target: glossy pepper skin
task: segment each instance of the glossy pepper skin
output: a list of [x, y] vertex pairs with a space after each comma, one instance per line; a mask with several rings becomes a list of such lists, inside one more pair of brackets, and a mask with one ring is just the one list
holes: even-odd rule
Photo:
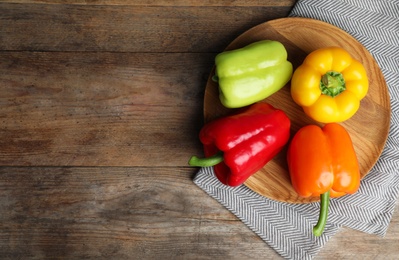
[[[201, 130], [199, 135], [200, 140], [203, 144], [206, 158], [202, 160], [194, 155], [188, 163], [193, 166], [214, 166], [214, 172], [218, 179], [224, 184], [230, 186], [237, 186], [245, 182], [248, 178], [259, 170], [276, 155], [287, 144], [290, 134], [290, 120], [283, 111], [276, 109], [268, 103], [256, 103], [235, 114], [217, 119], [205, 125]], [[212, 162], [207, 164], [208, 160]]]
[[237, 108], [246, 106], [255, 103], [264, 99], [281, 89], [291, 78], [293, 71], [292, 64], [287, 59], [287, 52], [284, 46], [280, 42], [268, 40], [262, 40], [248, 45], [242, 48], [223, 52], [216, 56], [215, 61], [216, 66], [214, 79], [219, 83], [219, 95], [221, 103], [228, 108]]
[[350, 118], [356, 113], [359, 108], [361, 99], [365, 97], [368, 91], [369, 83], [365, 68], [360, 62], [352, 58], [350, 54], [345, 50], [339, 47], [328, 47], [320, 49], [314, 51], [307, 56], [304, 61], [294, 72], [291, 81], [291, 95], [294, 101], [303, 108], [304, 112], [310, 117], [315, 120], [322, 123], [342, 122]]
[[318, 225], [314, 229], [314, 235], [321, 235], [325, 225], [327, 216], [329, 197], [339, 197], [348, 194], [353, 194], [358, 190], [360, 183], [360, 175], [358, 161], [350, 136], [344, 127], [337, 123], [330, 123], [321, 128], [315, 125], [308, 125], [300, 129], [294, 136], [288, 148], [287, 156], [288, 166], [293, 187], [296, 192], [302, 197], [321, 196], [321, 212]]

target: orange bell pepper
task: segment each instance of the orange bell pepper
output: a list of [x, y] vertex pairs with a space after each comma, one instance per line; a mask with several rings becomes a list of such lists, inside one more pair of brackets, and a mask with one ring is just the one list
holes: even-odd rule
[[360, 175], [357, 157], [350, 136], [344, 127], [336, 123], [330, 123], [321, 128], [315, 125], [308, 125], [300, 129], [293, 138], [288, 149], [287, 158], [291, 181], [294, 189], [301, 197], [320, 196], [321, 206], [320, 214], [318, 222], [313, 230], [314, 236], [320, 236], [324, 229], [327, 219], [329, 200], [330, 197], [339, 197], [348, 194], [353, 194], [358, 190], [360, 183]]

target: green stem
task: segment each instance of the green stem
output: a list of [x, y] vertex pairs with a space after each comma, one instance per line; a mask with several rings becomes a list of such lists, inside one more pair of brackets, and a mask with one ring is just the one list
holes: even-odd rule
[[212, 81], [217, 82], [218, 82], [218, 76], [217, 75], [213, 75], [212, 77]]
[[319, 217], [318, 222], [314, 228], [313, 229], [313, 233], [315, 236], [319, 236], [322, 234], [326, 224], [327, 220], [329, 203], [330, 195], [330, 191], [328, 191], [320, 195], [320, 204], [321, 202], [320, 209], [320, 213]]
[[189, 161], [189, 165], [193, 166], [202, 167], [208, 167], [216, 165], [223, 161], [223, 151], [222, 153], [221, 151], [210, 157], [204, 158], [200, 158], [196, 156], [192, 156]]
[[320, 88], [322, 92], [322, 94], [334, 97], [346, 90], [345, 81], [343, 76], [341, 73], [333, 71], [329, 71], [323, 75], [320, 82]]

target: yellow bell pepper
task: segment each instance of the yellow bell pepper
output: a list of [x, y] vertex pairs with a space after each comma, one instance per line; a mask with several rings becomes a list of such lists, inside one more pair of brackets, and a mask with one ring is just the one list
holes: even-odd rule
[[345, 50], [339, 47], [328, 47], [313, 51], [306, 57], [304, 61], [294, 72], [291, 82], [291, 95], [294, 101], [303, 108], [304, 112], [310, 117], [316, 121], [323, 123], [341, 122], [350, 118], [356, 113], [359, 108], [361, 99], [365, 97], [368, 91], [369, 83], [365, 68], [360, 62], [352, 58], [350, 54]]

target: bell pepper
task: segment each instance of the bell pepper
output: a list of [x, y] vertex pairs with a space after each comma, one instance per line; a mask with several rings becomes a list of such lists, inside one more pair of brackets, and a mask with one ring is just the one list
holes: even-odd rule
[[317, 121], [323, 123], [342, 122], [350, 118], [356, 113], [359, 108], [361, 99], [365, 97], [368, 91], [369, 83], [365, 68], [360, 62], [352, 58], [350, 54], [345, 50], [339, 47], [328, 47], [313, 51], [306, 57], [302, 64], [294, 72], [291, 81], [291, 95], [294, 101], [303, 108], [305, 114]]
[[212, 78], [219, 83], [219, 95], [221, 103], [228, 108], [234, 108], [243, 107], [255, 103], [264, 99], [281, 89], [291, 78], [293, 71], [292, 64], [287, 59], [287, 52], [284, 46], [279, 41], [263, 40], [248, 45], [242, 48], [223, 52], [217, 55], [215, 59], [215, 76]]
[[206, 124], [200, 131], [199, 137], [204, 147], [205, 158], [192, 157], [188, 164], [192, 166], [207, 167], [214, 166], [214, 171], [217, 178], [224, 184], [230, 186], [237, 186], [245, 182], [248, 178], [259, 170], [276, 155], [284, 146], [288, 141], [290, 134], [290, 120], [282, 110], [275, 109], [272, 105], [265, 103], [255, 103], [234, 114], [216, 119]]
[[339, 197], [348, 194], [353, 194], [358, 190], [360, 183], [360, 175], [357, 157], [349, 134], [344, 127], [337, 123], [330, 123], [321, 128], [315, 125], [308, 125], [300, 129], [294, 136], [289, 146], [287, 154], [288, 167], [293, 187], [299, 196], [305, 197], [316, 196], [320, 196], [321, 208], [318, 222], [313, 231], [314, 235], [318, 236], [322, 234], [327, 220], [329, 201], [329, 197]]

